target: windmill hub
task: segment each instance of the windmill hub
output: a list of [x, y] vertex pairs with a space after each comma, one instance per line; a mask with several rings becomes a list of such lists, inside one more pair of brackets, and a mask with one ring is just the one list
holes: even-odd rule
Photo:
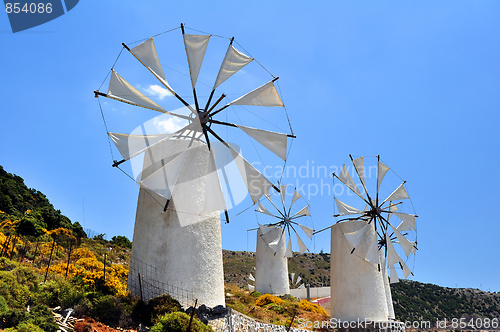
[[206, 114], [209, 113], [202, 110], [201, 110], [199, 111], [198, 112], [198, 116], [202, 125], [204, 125], [208, 123], [211, 117]]

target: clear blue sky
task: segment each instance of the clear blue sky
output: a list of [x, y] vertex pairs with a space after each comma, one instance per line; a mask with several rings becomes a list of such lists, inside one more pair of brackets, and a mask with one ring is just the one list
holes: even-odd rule
[[[297, 137], [291, 151], [289, 165], [299, 168], [307, 163], [331, 167], [343, 164], [348, 155], [381, 155], [384, 161], [408, 182], [408, 189], [419, 217], [419, 250], [414, 264], [415, 280], [453, 287], [473, 287], [500, 292], [498, 235], [500, 231], [500, 219], [497, 212], [499, 180], [500, 62], [500, 3], [496, 1], [355, 1], [209, 1], [122, 1], [81, 1], [72, 11], [53, 21], [24, 32], [12, 34], [5, 13], [0, 14], [2, 119], [0, 164], [8, 171], [23, 176], [27, 185], [43, 191], [55, 206], [72, 219], [99, 233], [132, 237], [138, 187], [110, 165], [109, 148], [97, 103], [92, 93], [101, 83], [124, 42], [132, 42], [175, 27], [181, 23], [214, 34], [233, 36], [275, 75], [280, 76], [280, 87]], [[255, 213], [250, 210], [223, 227], [223, 248], [234, 250], [254, 250], [255, 235], [251, 234], [247, 243], [247, 229], [255, 226]], [[326, 194], [308, 198], [316, 229], [332, 225], [333, 196]], [[311, 250], [329, 252], [329, 233], [325, 232], [316, 237]], [[300, 180], [306, 185], [332, 180], [328, 178], [311, 177]]]

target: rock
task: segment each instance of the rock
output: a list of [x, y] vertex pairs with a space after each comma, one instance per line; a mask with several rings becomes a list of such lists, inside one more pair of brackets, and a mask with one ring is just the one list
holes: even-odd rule
[[205, 313], [209, 313], [211, 309], [210, 308], [203, 304], [200, 306], [199, 306], [195, 312], [196, 313], [202, 314]]
[[224, 306], [220, 305], [217, 306], [212, 309], [212, 314], [215, 315], [219, 315], [224, 314], [228, 311], [227, 310]]

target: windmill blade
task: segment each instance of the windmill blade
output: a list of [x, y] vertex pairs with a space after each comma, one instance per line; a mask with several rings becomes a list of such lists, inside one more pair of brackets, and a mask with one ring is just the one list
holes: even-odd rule
[[302, 279], [300, 275], [297, 277], [296, 283], [295, 281], [295, 285], [298, 285], [299, 283]]
[[363, 259], [373, 264], [380, 264], [380, 259], [378, 253], [377, 239], [375, 230], [373, 224], [370, 223], [365, 225], [364, 227], [357, 231], [349, 233], [344, 233], [344, 236], [353, 249], [352, 248], [352, 252]]
[[244, 95], [226, 105], [250, 105], [257, 106], [280, 107], [284, 107], [283, 103], [274, 85], [274, 78], [273, 80]]
[[135, 56], [159, 79], [171, 92], [173, 91], [167, 81], [157, 54], [154, 42], [152, 37], [135, 47], [129, 50]]
[[390, 204], [389, 209], [388, 218], [387, 216], [387, 221], [389, 221], [392, 216], [393, 215], [395, 211], [396, 211], [400, 209], [394, 204]]
[[410, 274], [412, 274], [412, 272], [411, 271], [403, 261], [400, 261], [399, 263], [402, 269], [404, 278], [407, 279]]
[[[260, 225], [259, 223], [259, 228], [262, 234], [264, 235], [271, 231], [272, 230], [276, 228], [277, 227], [272, 226]], [[268, 242], [272, 242], [275, 238], [274, 238]]]
[[108, 135], [111, 139], [117, 148], [124, 159], [124, 160], [128, 160], [134, 157], [143, 152], [147, 149], [166, 139], [168, 139], [185, 129], [182, 129], [172, 134], [144, 135], [131, 135], [116, 133], [112, 133], [108, 132]]
[[400, 186], [383, 201], [381, 205], [385, 203], [387, 201], [394, 201], [406, 199], [409, 199], [409, 197], [404, 186], [404, 185], [406, 181], [404, 181]]
[[[271, 226], [266, 226], [262, 225], [259, 227], [261, 230], [262, 235], [260, 235], [262, 239], [268, 246], [268, 247], [276, 253], [283, 245], [285, 245], [284, 241], [282, 241], [282, 238], [284, 233], [282, 228], [281, 227]], [[262, 231], [264, 229], [265, 233]]]
[[381, 184], [387, 172], [390, 168], [386, 166], [386, 165], [379, 161], [378, 163], [377, 176], [377, 192], [379, 191], [380, 187]]
[[352, 178], [348, 172], [344, 164], [342, 170], [338, 177], [340, 181], [342, 181], [344, 184], [361, 198], [365, 200], [360, 191], [355, 184]]
[[190, 72], [192, 87], [194, 88], [196, 84], [198, 76], [203, 60], [207, 46], [209, 41], [210, 35], [199, 35], [183, 34], [184, 43], [186, 51]]
[[296, 232], [296, 236], [299, 247], [299, 250], [301, 254], [305, 253], [307, 250], [307, 248], [303, 242], [298, 234]]
[[292, 283], [294, 282], [294, 278], [295, 274], [293, 271], [291, 274], [290, 272], [290, 275]]
[[135, 105], [164, 113], [168, 113], [167, 111], [147, 97], [122, 78], [119, 74], [112, 70], [108, 89], [107, 96], [112, 98], [126, 103], [130, 103]]
[[395, 249], [388, 233], [389, 232], [386, 232], [385, 237], [387, 249], [387, 262], [388, 266], [393, 266], [399, 262], [402, 261], [401, 259], [395, 250]]
[[359, 210], [344, 203], [336, 198], [334, 198], [337, 206], [338, 212], [339, 210], [339, 215], [345, 215], [360, 214], [363, 212]]
[[255, 281], [255, 280], [254, 276], [250, 273], [248, 278], [250, 279], [248, 280], [254, 281]]
[[366, 185], [365, 182], [365, 175], [364, 168], [363, 157], [359, 157], [359, 158], [353, 160], [353, 163], [357, 171], [359, 177], [364, 187]]
[[279, 236], [274, 240], [267, 245], [276, 253], [278, 252], [278, 251], [284, 244], [282, 241], [284, 234], [282, 231]]
[[397, 272], [394, 266], [390, 266], [390, 284], [397, 283], [399, 282], [399, 278], [398, 277]]
[[231, 44], [230, 44], [227, 51], [219, 71], [214, 85], [213, 89], [215, 89], [226, 80], [252, 61], [254, 59], [246, 55], [238, 50]]
[[258, 205], [257, 212], [258, 212], [271, 216], [275, 217], [274, 216], [274, 215], [269, 212], [262, 204], [259, 200]]
[[266, 193], [270, 191], [268, 190], [273, 186], [271, 182], [265, 177], [252, 165], [245, 159], [233, 148], [228, 144], [226, 145], [231, 152], [240, 172], [241, 176], [243, 180], [251, 198], [254, 204]]
[[287, 186], [285, 185], [281, 185], [279, 186], [280, 188], [281, 199], [282, 201], [283, 207], [285, 207], [285, 198]]
[[412, 253], [414, 246], [410, 241], [395, 228], [391, 225], [390, 226], [397, 238], [399, 243], [403, 249], [407, 258], [408, 258], [411, 253]]
[[242, 130], [269, 150], [285, 161], [286, 161], [287, 145], [287, 134], [269, 131], [238, 125], [235, 125]]
[[201, 214], [205, 214], [216, 211], [227, 210], [221, 185], [215, 160], [215, 155], [214, 150], [209, 150], [208, 157], [208, 165], [206, 175], [204, 180], [205, 190], [205, 198], [203, 210], [202, 209]]
[[251, 292], [255, 291], [255, 286], [248, 284], [248, 288], [250, 292]]
[[189, 153], [196, 149], [194, 149], [190, 149], [185, 152], [178, 155], [162, 167], [157, 170], [150, 175], [140, 181], [139, 184], [144, 187], [151, 190], [156, 193], [167, 199], [170, 199], [180, 174], [183, 170], [184, 164]]
[[271, 198], [270, 193], [269, 191], [264, 194], [264, 195], [267, 199], [273, 206], [280, 215], [282, 217], [284, 217], [283, 213], [281, 211], [274, 203]]
[[300, 198], [302, 197], [297, 191], [295, 188], [294, 193], [290, 207], [291, 208], [296, 201]]
[[306, 206], [293, 215], [292, 218], [296, 216], [298, 217], [299, 216], [310, 216], [309, 207], [309, 205], [306, 205]]
[[314, 231], [313, 229], [308, 227], [301, 224], [299, 224], [299, 225], [305, 234], [312, 240], [312, 236]]
[[306, 287], [304, 286], [306, 285], [302, 284], [298, 287], [296, 288], [299, 289], [303, 289]]
[[397, 212], [393, 213], [399, 218], [402, 220], [402, 223], [396, 228], [400, 231], [406, 231], [412, 229], [416, 231], [416, 223], [415, 219], [416, 217], [415, 215]]
[[293, 252], [291, 238], [289, 237], [288, 241], [288, 245], [287, 245], [285, 253], [285, 257], [289, 257], [289, 258], [293, 257]]

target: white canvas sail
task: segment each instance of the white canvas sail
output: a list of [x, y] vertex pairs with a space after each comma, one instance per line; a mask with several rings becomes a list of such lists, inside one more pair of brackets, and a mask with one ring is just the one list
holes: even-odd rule
[[190, 72], [192, 87], [194, 88], [196, 84], [199, 73], [208, 44], [210, 36], [208, 35], [198, 35], [184, 34], [183, 36]]
[[258, 88], [229, 103], [228, 105], [250, 105], [259, 106], [278, 107], [282, 107], [284, 106], [272, 80]]
[[113, 70], [112, 71], [108, 89], [107, 95], [115, 99], [133, 104], [139, 106], [154, 110], [165, 113], [166, 111], [161, 107], [143, 94], [135, 88], [125, 80]]
[[172, 89], [168, 83], [164, 73], [156, 51], [156, 48], [152, 37], [135, 47], [129, 51], [138, 58], [168, 89], [172, 92]]
[[215, 89], [226, 80], [252, 61], [254, 59], [244, 54], [238, 50], [232, 45], [229, 46], [223, 61], [216, 79], [213, 89]]

